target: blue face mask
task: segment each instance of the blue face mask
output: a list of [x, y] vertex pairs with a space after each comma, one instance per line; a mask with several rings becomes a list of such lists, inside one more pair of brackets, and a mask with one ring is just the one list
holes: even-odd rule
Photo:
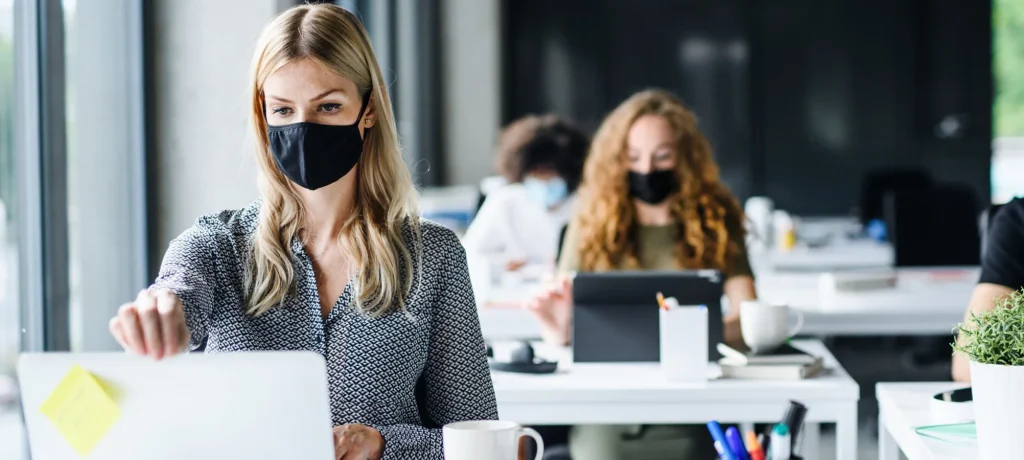
[[564, 180], [560, 178], [555, 178], [548, 180], [543, 180], [527, 177], [522, 182], [530, 197], [547, 208], [550, 208], [564, 200], [568, 194], [567, 186]]

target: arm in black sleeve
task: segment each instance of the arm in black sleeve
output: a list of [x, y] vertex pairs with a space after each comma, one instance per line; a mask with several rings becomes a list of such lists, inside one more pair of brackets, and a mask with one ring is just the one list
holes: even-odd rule
[[1024, 284], [1024, 200], [1015, 199], [1001, 208], [993, 220], [991, 227], [987, 236], [986, 247], [982, 262], [982, 268], [979, 283], [986, 283], [1004, 286], [1013, 290], [1020, 290]]

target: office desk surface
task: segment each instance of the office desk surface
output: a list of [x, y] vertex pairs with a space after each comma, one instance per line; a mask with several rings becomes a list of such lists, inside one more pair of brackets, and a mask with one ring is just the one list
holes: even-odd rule
[[[898, 269], [899, 279], [896, 288], [846, 293], [823, 293], [818, 287], [819, 273], [769, 273], [757, 276], [758, 297], [767, 301], [785, 303], [804, 312], [805, 323], [800, 334], [814, 336], [839, 335], [939, 335], [951, 333], [954, 326], [961, 321], [979, 273], [978, 267], [952, 267], [931, 269]], [[539, 327], [529, 312], [518, 306], [537, 290], [537, 286], [520, 285], [509, 287], [498, 287], [491, 290], [493, 301], [481, 303], [480, 318], [485, 339], [493, 340], [540, 337]]]
[[756, 265], [763, 264], [782, 270], [814, 271], [818, 272], [831, 270], [885, 267], [891, 267], [895, 262], [895, 255], [893, 247], [887, 243], [879, 243], [871, 240], [863, 239], [843, 242], [819, 248], [797, 247], [788, 251], [773, 249], [761, 252], [751, 251], [750, 256], [752, 264]]
[[837, 456], [839, 460], [854, 459], [856, 454], [857, 406], [859, 387], [821, 343], [815, 340], [798, 340], [793, 344], [824, 357], [830, 372], [820, 377], [801, 381], [711, 380], [705, 383], [675, 383], [664, 380], [657, 363], [565, 364], [555, 374], [537, 375], [492, 372], [500, 417], [525, 424], [546, 425], [603, 424], [663, 424], [704, 423], [711, 419], [726, 422], [777, 422], [790, 400], [797, 400], [809, 406], [807, 422], [837, 422]]
[[879, 460], [898, 460], [900, 451], [910, 460], [971, 460], [977, 458], [976, 448], [971, 445], [963, 445], [950, 443], [921, 436], [914, 432], [915, 428], [936, 423], [931, 414], [930, 399], [933, 394], [967, 386], [952, 382], [924, 382], [922, 383], [877, 383], [876, 388], [876, 396], [879, 408]]
[[758, 278], [757, 285], [759, 297], [765, 300], [786, 303], [802, 311], [806, 317], [802, 334], [813, 335], [932, 335], [949, 334], [962, 319], [972, 291], [980, 274], [979, 267], [949, 267], [922, 269], [899, 269], [897, 285], [893, 288], [841, 293], [823, 291], [818, 288], [818, 274], [790, 274], [772, 273]]

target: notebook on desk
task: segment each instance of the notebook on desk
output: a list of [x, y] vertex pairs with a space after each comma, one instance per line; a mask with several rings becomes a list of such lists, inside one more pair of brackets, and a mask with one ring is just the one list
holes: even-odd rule
[[774, 380], [798, 380], [815, 377], [824, 370], [823, 357], [815, 356], [788, 344], [783, 345], [767, 353], [740, 352], [724, 344], [718, 344], [718, 350], [724, 356], [719, 361], [723, 378]]

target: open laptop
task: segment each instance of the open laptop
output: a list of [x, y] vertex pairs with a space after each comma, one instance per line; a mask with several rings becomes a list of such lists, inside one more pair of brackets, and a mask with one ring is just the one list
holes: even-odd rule
[[627, 271], [592, 273], [577, 272], [573, 284], [574, 315], [573, 324], [573, 362], [641, 362], [660, 361], [659, 312], [655, 294], [660, 291], [666, 297], [675, 297], [681, 306], [706, 306], [708, 313], [708, 361], [716, 361], [721, 357], [716, 348], [722, 340], [723, 332], [721, 302], [723, 291], [721, 273], [715, 270], [689, 270], [685, 271]]
[[123, 353], [59, 353], [23, 354], [19, 360], [18, 373], [32, 460], [48, 460], [81, 458], [51, 420], [41, 412], [41, 407], [69, 371], [77, 365], [96, 377], [109, 391], [120, 410], [120, 416], [99, 440], [87, 458], [95, 460], [270, 459], [297, 458], [319, 460], [333, 460], [334, 453], [325, 364], [321, 356], [311, 352], [255, 352], [243, 353], [180, 355], [160, 362]]

